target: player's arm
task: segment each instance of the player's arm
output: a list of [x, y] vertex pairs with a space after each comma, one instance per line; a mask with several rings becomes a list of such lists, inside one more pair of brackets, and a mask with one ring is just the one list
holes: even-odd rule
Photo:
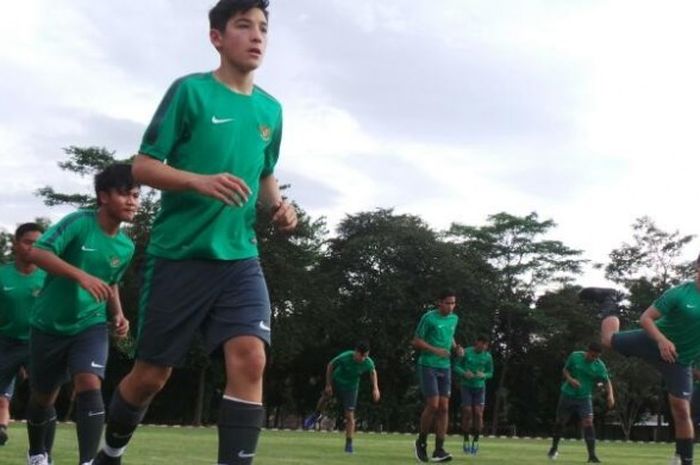
[[30, 261], [47, 272], [53, 275], [67, 278], [75, 281], [93, 296], [97, 301], [107, 301], [111, 296], [112, 290], [108, 284], [65, 261], [51, 251], [35, 247], [33, 247], [29, 256]]
[[121, 304], [119, 289], [117, 284], [111, 285], [112, 293], [108, 301], [108, 311], [110, 312], [112, 321], [112, 329], [115, 336], [119, 339], [126, 337], [129, 329], [129, 321], [125, 318]]
[[298, 222], [296, 210], [292, 204], [282, 197], [278, 181], [273, 174], [260, 179], [259, 201], [264, 208], [272, 212], [272, 217], [271, 221], [282, 231], [287, 232], [294, 230]]
[[430, 352], [437, 356], [444, 358], [450, 358], [450, 353], [447, 349], [438, 348], [429, 344], [424, 340], [416, 336], [412, 341], [412, 345], [415, 349], [423, 351]]
[[[700, 380], [700, 369], [696, 368], [693, 368], [693, 379], [696, 380]], [[696, 363], [698, 363], [697, 361]]]
[[485, 379], [491, 379], [493, 376], [493, 360], [490, 356], [485, 366], [482, 376]]
[[185, 171], [174, 168], [151, 156], [140, 154], [135, 157], [132, 167], [133, 177], [138, 184], [146, 185], [163, 191], [193, 191], [205, 196], [217, 199], [229, 205], [243, 206], [252, 192], [244, 180], [229, 173], [222, 173], [210, 175], [204, 175]]
[[667, 362], [672, 363], [676, 362], [677, 354], [674, 343], [667, 339], [661, 331], [657, 328], [655, 321], [663, 315], [656, 307], [652, 305], [640, 316], [640, 325], [653, 340], [657, 342], [662, 359]]
[[331, 396], [333, 393], [333, 387], [332, 377], [334, 368], [334, 364], [333, 361], [332, 361], [327, 364], [326, 370], [326, 374], [325, 379], [326, 379], [326, 383], [324, 391], [326, 395]]
[[455, 353], [456, 355], [460, 357], [464, 355], [464, 348], [457, 343], [455, 339], [453, 339], [451, 348]]
[[608, 409], [612, 409], [614, 407], [615, 403], [614, 393], [613, 386], [610, 379], [607, 379], [606, 381], [607, 403]]
[[565, 366], [562, 371], [564, 377], [569, 384], [578, 389], [580, 386], [580, 382], [574, 378], [573, 377], [570, 373], [568, 369]]
[[372, 390], [372, 397], [374, 402], [378, 402], [380, 399], [380, 393], [378, 385], [378, 377], [376, 369], [374, 369], [370, 371], [370, 379]]

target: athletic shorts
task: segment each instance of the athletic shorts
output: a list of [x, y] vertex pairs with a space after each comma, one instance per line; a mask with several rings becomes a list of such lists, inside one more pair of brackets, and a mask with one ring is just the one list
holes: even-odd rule
[[16, 376], [20, 369], [28, 367], [29, 357], [29, 342], [6, 337], [0, 335], [0, 395], [9, 399], [13, 397]]
[[593, 415], [592, 399], [590, 397], [586, 398], [574, 398], [561, 394], [560, 395], [557, 408], [557, 418], [559, 422], [567, 422], [572, 415], [577, 415], [582, 420]]
[[640, 358], [652, 364], [660, 371], [667, 389], [669, 393], [675, 397], [687, 400], [691, 399], [693, 390], [692, 367], [676, 363], [669, 363], [664, 361], [661, 357], [657, 342], [652, 339], [642, 328], [637, 330], [623, 331], [614, 334], [612, 340], [612, 346], [615, 351], [625, 356], [632, 356]]
[[485, 404], [485, 388], [475, 388], [462, 385], [461, 388], [461, 407], [483, 407]]
[[103, 380], [108, 357], [109, 343], [108, 329], [106, 324], [98, 324], [72, 336], [50, 334], [35, 328], [31, 328], [30, 347], [30, 384], [32, 388], [41, 393], [47, 394], [55, 391], [77, 374], [94, 374]]
[[355, 410], [357, 402], [358, 396], [358, 388], [353, 389], [345, 388], [334, 385], [334, 389], [336, 396], [342, 405], [345, 411], [351, 411]]
[[691, 403], [691, 417], [694, 425], [700, 425], [700, 388], [694, 384], [693, 389], [694, 387]]
[[419, 382], [423, 396], [427, 399], [435, 396], [444, 397], [450, 397], [451, 393], [451, 368], [436, 368], [418, 365]]
[[211, 353], [220, 348], [227, 341], [238, 336], [256, 336], [269, 346], [271, 337], [270, 326], [271, 310], [268, 292], [262, 269], [258, 258], [225, 261], [219, 260], [170, 260], [148, 255], [144, 268], [141, 291], [137, 351], [136, 358], [160, 366], [181, 366], [197, 332], [201, 332], [207, 352]]

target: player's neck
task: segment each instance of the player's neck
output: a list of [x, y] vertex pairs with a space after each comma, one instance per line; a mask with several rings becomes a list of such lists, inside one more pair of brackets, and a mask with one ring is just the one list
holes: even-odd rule
[[252, 94], [254, 86], [254, 73], [251, 71], [245, 72], [226, 62], [222, 61], [220, 67], [214, 71], [215, 78], [231, 90], [236, 93], [247, 95]]
[[37, 266], [33, 264], [17, 258], [14, 263], [15, 268], [22, 274], [27, 275], [32, 274], [37, 268]]
[[112, 217], [105, 208], [98, 208], [97, 220], [100, 227], [107, 235], [112, 236], [116, 235], [119, 230], [120, 225], [121, 221]]

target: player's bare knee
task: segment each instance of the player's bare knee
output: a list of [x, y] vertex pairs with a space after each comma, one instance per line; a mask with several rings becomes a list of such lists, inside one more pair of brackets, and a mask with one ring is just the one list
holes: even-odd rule
[[74, 376], [73, 379], [74, 386], [76, 393], [79, 393], [93, 390], [97, 390], [101, 389], [101, 379], [97, 375], [89, 373], [79, 373]]
[[0, 396], [0, 410], [6, 410], [8, 409], [10, 404], [10, 400], [5, 396]]

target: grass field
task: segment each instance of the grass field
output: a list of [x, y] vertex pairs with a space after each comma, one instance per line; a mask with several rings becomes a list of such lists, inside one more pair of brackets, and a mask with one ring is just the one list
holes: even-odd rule
[[[272, 432], [263, 432], [255, 465], [334, 465], [357, 464], [368, 465], [415, 464], [412, 446], [413, 437], [405, 435], [358, 434], [355, 440], [356, 453], [352, 455], [345, 454], [342, 449], [345, 442], [341, 433]], [[123, 461], [124, 465], [170, 465], [203, 464], [212, 465], [216, 463], [216, 430], [211, 428], [173, 428], [141, 427], [135, 437]], [[451, 463], [506, 464], [529, 465], [549, 463], [546, 456], [550, 441], [515, 439], [482, 439], [479, 456], [473, 457], [461, 453], [461, 438], [454, 436], [447, 439], [446, 448], [456, 457]], [[672, 454], [673, 444], [605, 443], [598, 443], [598, 456], [607, 465], [652, 465], [667, 464]], [[25, 427], [21, 424], [13, 424], [10, 429], [10, 440], [6, 446], [0, 448], [0, 465], [25, 465], [27, 444]], [[58, 427], [54, 456], [56, 465], [72, 465], [77, 463], [77, 449], [74, 427], [70, 425], [62, 425]], [[557, 465], [582, 464], [586, 459], [585, 445], [578, 441], [562, 441]]]

